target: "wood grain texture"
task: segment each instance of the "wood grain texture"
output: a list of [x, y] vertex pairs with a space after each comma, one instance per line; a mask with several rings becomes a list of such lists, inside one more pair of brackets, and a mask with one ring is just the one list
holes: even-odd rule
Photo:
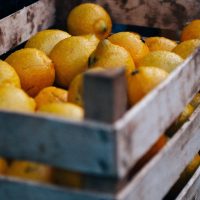
[[180, 29], [187, 22], [194, 18], [199, 17], [200, 8], [200, 4], [198, 1], [176, 0], [163, 0], [159, 1], [155, 0], [138, 0], [134, 1], [130, 0], [104, 0], [106, 1], [99, 0], [94, 1], [103, 5], [108, 10], [111, 15], [114, 22], [129, 24], [141, 25], [153, 27], [157, 27], [169, 29]]
[[68, 169], [74, 171], [79, 171], [87, 173], [94, 173], [104, 175], [115, 175], [116, 173], [114, 136], [112, 128], [109, 126], [83, 121], [85, 122], [74, 122], [46, 116], [28, 115], [0, 111], [0, 155], [11, 158], [36, 161], [54, 166]]
[[112, 18], [115, 23], [131, 24], [138, 25], [146, 26], [157, 27], [168, 29], [172, 29], [176, 30], [181, 28], [189, 21], [193, 19], [200, 18], [200, 2], [194, 0], [190, 1], [186, 0], [159, 0], [161, 1], [155, 0], [116, 0], [76, 0], [70, 1], [62, 0], [58, 0], [58, 7], [59, 9], [58, 18], [57, 18], [61, 27], [66, 27], [66, 17], [69, 10], [80, 3], [91, 2], [97, 3], [101, 5], [108, 11]]
[[127, 107], [127, 92], [125, 76], [125, 72], [124, 68], [119, 68], [115, 69], [111, 69], [103, 71], [93, 72], [86, 72], [84, 79], [84, 97], [85, 111], [85, 115], [86, 119], [93, 120], [101, 122], [109, 123], [113, 123], [120, 118], [121, 118], [126, 111]]
[[180, 173], [184, 170], [185, 166], [191, 161], [195, 154], [199, 151], [200, 143], [200, 123], [199, 125], [200, 117], [200, 105], [197, 110], [193, 114], [190, 119], [176, 134], [158, 154], [137, 174], [130, 183], [127, 187], [118, 194], [117, 199], [122, 200], [158, 200], [162, 199], [172, 186], [179, 177]]
[[176, 199], [177, 200], [199, 200], [200, 198], [200, 167], [199, 167], [191, 179]]
[[92, 192], [75, 190], [67, 188], [60, 188], [55, 186], [42, 184], [35, 183], [31, 182], [26, 182], [21, 180], [13, 179], [15, 178], [0, 177], [0, 199], [3, 200], [20, 200], [24, 199], [29, 200], [113, 200], [113, 198], [108, 194], [100, 194]]
[[200, 62], [200, 49], [199, 49], [170, 75], [167, 79], [148, 95], [145, 98], [129, 111], [125, 115], [122, 119], [115, 123], [115, 127], [117, 132], [117, 150], [118, 172], [119, 176], [123, 177], [137, 161], [158, 139], [162, 134], [172, 123], [178, 116], [181, 113], [185, 106], [200, 89], [200, 72], [199, 68]]
[[29, 6], [24, 8], [17, 12], [7, 17], [0, 20], [0, 55], [5, 53], [9, 50], [24, 42], [37, 32], [41, 30], [45, 29], [53, 25], [55, 17], [55, 4], [54, 0], [41, 0]]

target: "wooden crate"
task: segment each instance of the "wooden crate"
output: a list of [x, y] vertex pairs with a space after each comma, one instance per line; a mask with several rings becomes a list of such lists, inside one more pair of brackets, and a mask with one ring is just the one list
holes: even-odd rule
[[[200, 63], [200, 50], [196, 50], [187, 60], [170, 75], [168, 79], [161, 84], [134, 107], [125, 113], [112, 123], [108, 123], [94, 120], [85, 120], [81, 122], [74, 122], [67, 120], [63, 120], [49, 116], [16, 113], [3, 111], [0, 112], [0, 154], [10, 158], [32, 160], [71, 170], [94, 174], [104, 177], [112, 177], [123, 178], [137, 162], [158, 139], [162, 134], [178, 116], [185, 106], [200, 89], [200, 71], [197, 67]], [[198, 108], [185, 125], [169, 142], [163, 150], [154, 158], [131, 180], [117, 193], [97, 193], [93, 191], [79, 191], [32, 183], [1, 177], [0, 199], [51, 199], [82, 199], [93, 200], [114, 199], [125, 200], [142, 199], [155, 200], [163, 197], [178, 178], [181, 172], [200, 148], [200, 129], [199, 125], [200, 115], [200, 108]], [[41, 0], [5, 18], [0, 21], [0, 55], [27, 40], [32, 35], [40, 30], [53, 26], [64, 27], [63, 22], [68, 10], [75, 5], [85, 1]], [[147, 25], [158, 27], [175, 29], [182, 27], [185, 22], [196, 16], [199, 11], [195, 2], [182, 4], [175, 1], [159, 2], [161, 9], [157, 18], [154, 13], [154, 18], [137, 15], [132, 17], [133, 13], [141, 13], [141, 10], [155, 12], [158, 5], [157, 1], [142, 1], [137, 3], [118, 1], [105, 0], [96, 2], [105, 6], [111, 13], [114, 20], [121, 23]], [[194, 6], [192, 16], [185, 18], [178, 16], [171, 15], [171, 11], [179, 11], [181, 5], [185, 8], [181, 10], [182, 14], [190, 8]], [[120, 72], [116, 75], [108, 76], [109, 80], [117, 83], [121, 81]], [[199, 173], [191, 181], [198, 184]], [[169, 16], [168, 22], [159, 20]], [[91, 107], [85, 112], [87, 113], [96, 108]], [[184, 190], [191, 191], [190, 185]], [[111, 113], [114, 118], [116, 113]], [[111, 92], [116, 95], [111, 88]]]

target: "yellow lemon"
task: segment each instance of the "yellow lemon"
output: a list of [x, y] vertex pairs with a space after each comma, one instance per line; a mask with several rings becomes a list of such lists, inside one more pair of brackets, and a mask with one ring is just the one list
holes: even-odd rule
[[15, 52], [10, 55], [6, 60], [16, 71], [20, 78], [21, 84], [23, 89], [31, 96], [36, 96], [40, 90], [53, 84], [55, 76], [55, 71], [54, 66], [52, 62], [46, 55], [46, 54], [39, 50], [32, 48], [25, 48], [27, 49], [22, 49]]
[[6, 170], [7, 170], [8, 166], [7, 162], [4, 158], [0, 157], [0, 175], [5, 174]]
[[80, 107], [74, 104], [68, 103], [50, 103], [42, 106], [37, 110], [40, 112], [48, 113], [50, 114], [62, 117], [68, 119], [75, 120], [79, 121], [83, 119], [84, 113], [83, 109]]
[[88, 59], [91, 53], [95, 50], [97, 46], [99, 41], [96, 37], [95, 35], [88, 35], [86, 36], [73, 36], [69, 38], [65, 39], [60, 42], [55, 46], [50, 54], [50, 57], [53, 61], [55, 65], [56, 73], [56, 80], [57, 84], [63, 87], [68, 87], [70, 83], [76, 75], [83, 72], [87, 69], [87, 65]]
[[46, 88], [45, 88], [39, 92], [37, 96], [36, 95], [35, 100], [37, 108], [38, 108], [45, 104], [52, 103], [57, 103], [61, 102], [66, 103], [68, 100], [68, 91], [63, 89], [51, 86]]
[[184, 41], [194, 39], [200, 39], [200, 19], [196, 19], [198, 20], [194, 20], [184, 27], [184, 28], [181, 34], [181, 41]]
[[146, 56], [142, 59], [140, 60], [139, 65], [140, 66], [152, 66], [160, 68], [168, 72], [170, 72], [172, 71], [183, 62], [183, 59], [178, 55], [172, 52], [166, 51], [154, 51], [152, 52], [151, 52]]
[[0, 84], [11, 84], [15, 86], [20, 88], [21, 86], [19, 77], [13, 67], [12, 67], [7, 63], [1, 60], [0, 61]]
[[197, 93], [193, 99], [190, 103], [194, 108], [197, 108], [200, 104], [200, 93]]
[[170, 127], [167, 131], [167, 135], [168, 133], [169, 137], [172, 137], [183, 125], [185, 123], [189, 120], [189, 118], [192, 114], [194, 111], [194, 107], [190, 104], [188, 104], [184, 109], [177, 119], [175, 121]]
[[107, 39], [112, 43], [120, 46], [125, 48], [130, 54], [132, 57], [132, 58], [136, 65], [137, 65], [138, 61], [149, 53], [149, 49], [147, 45], [140, 39], [134, 34], [130, 32], [121, 32], [114, 34]]
[[183, 182], [189, 180], [198, 168], [200, 165], [200, 156], [197, 154], [189, 164], [184, 170], [181, 174], [180, 179], [179, 181]]
[[84, 182], [83, 175], [77, 172], [73, 172], [61, 169], [57, 169], [55, 170], [54, 171], [54, 180], [56, 184], [61, 185], [73, 187], [78, 188], [82, 188]]
[[[68, 96], [68, 101], [77, 105], [81, 107], [85, 106], [84, 105], [83, 96], [83, 83], [84, 73], [77, 75], [71, 83], [69, 87]], [[97, 68], [93, 68], [86, 71], [101, 71], [105, 69], [98, 67]]]
[[110, 41], [105, 39], [106, 40], [101, 41], [98, 46], [96, 50], [92, 53], [88, 61], [88, 64], [89, 68], [100, 67], [107, 69], [111, 68], [124, 67], [125, 67], [126, 71], [126, 75], [127, 75], [132, 72], [135, 68], [135, 65], [133, 60], [129, 52], [124, 48], [117, 45], [112, 44]]
[[179, 128], [187, 121], [194, 111], [194, 107], [190, 104], [188, 104], [184, 109], [183, 111], [178, 118], [175, 123], [178, 128]]
[[136, 104], [138, 102], [147, 94], [159, 84], [168, 77], [168, 73], [165, 71], [159, 68], [153, 67], [140, 67], [140, 68], [132, 72], [132, 75], [129, 77], [128, 82], [128, 96], [129, 104], [132, 105]]
[[173, 50], [173, 52], [177, 54], [183, 58], [184, 59], [185, 59], [193, 53], [196, 48], [200, 47], [200, 39], [198, 40], [199, 39], [196, 39], [192, 40], [188, 40], [181, 43], [176, 46]]
[[150, 37], [146, 39], [145, 42], [148, 47], [150, 51], [159, 51], [157, 50], [171, 51], [176, 47], [177, 43], [174, 41], [164, 37]]
[[59, 30], [45, 30], [38, 32], [38, 33], [29, 39], [25, 46], [25, 48], [34, 48], [38, 49], [42, 51], [48, 55], [49, 55], [51, 51], [56, 44], [62, 40], [71, 36], [66, 32]]
[[68, 17], [67, 20], [67, 25], [69, 33], [73, 35], [78, 35], [95, 34], [98, 38], [102, 39], [107, 37], [110, 33], [111, 32], [112, 24], [111, 19], [109, 15], [105, 10], [105, 9], [100, 6], [96, 4], [90, 3], [84, 3], [86, 4], [81, 4], [77, 6], [70, 12]]
[[15, 111], [29, 112], [33, 112], [35, 109], [35, 101], [25, 93], [22, 89], [14, 87], [15, 86], [9, 85], [0, 85], [0, 109]]
[[40, 182], [44, 183], [48, 183], [52, 182], [52, 177], [53, 173], [52, 168], [46, 165], [40, 164], [34, 162], [24, 161], [13, 161], [8, 169], [6, 174], [9, 176], [17, 177], [23, 179]]

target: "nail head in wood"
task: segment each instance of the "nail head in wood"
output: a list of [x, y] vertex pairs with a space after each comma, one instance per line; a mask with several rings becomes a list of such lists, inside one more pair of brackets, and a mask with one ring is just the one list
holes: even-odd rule
[[101, 71], [95, 71], [87, 72], [84, 77], [84, 94], [85, 118], [87, 119], [99, 121], [108, 123], [112, 123], [121, 117], [126, 112], [127, 104], [127, 92], [125, 75], [125, 71], [123, 67], [121, 68], [112, 69]]

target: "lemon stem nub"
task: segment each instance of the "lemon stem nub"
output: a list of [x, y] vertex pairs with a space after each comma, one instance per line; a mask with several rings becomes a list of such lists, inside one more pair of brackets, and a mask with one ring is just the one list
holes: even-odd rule
[[137, 68], [136, 70], [132, 71], [131, 75], [133, 75], [133, 76], [139, 73], [139, 70]]
[[88, 63], [88, 67], [89, 67], [94, 64], [97, 60], [96, 57], [91, 56], [90, 58], [89, 56]]

